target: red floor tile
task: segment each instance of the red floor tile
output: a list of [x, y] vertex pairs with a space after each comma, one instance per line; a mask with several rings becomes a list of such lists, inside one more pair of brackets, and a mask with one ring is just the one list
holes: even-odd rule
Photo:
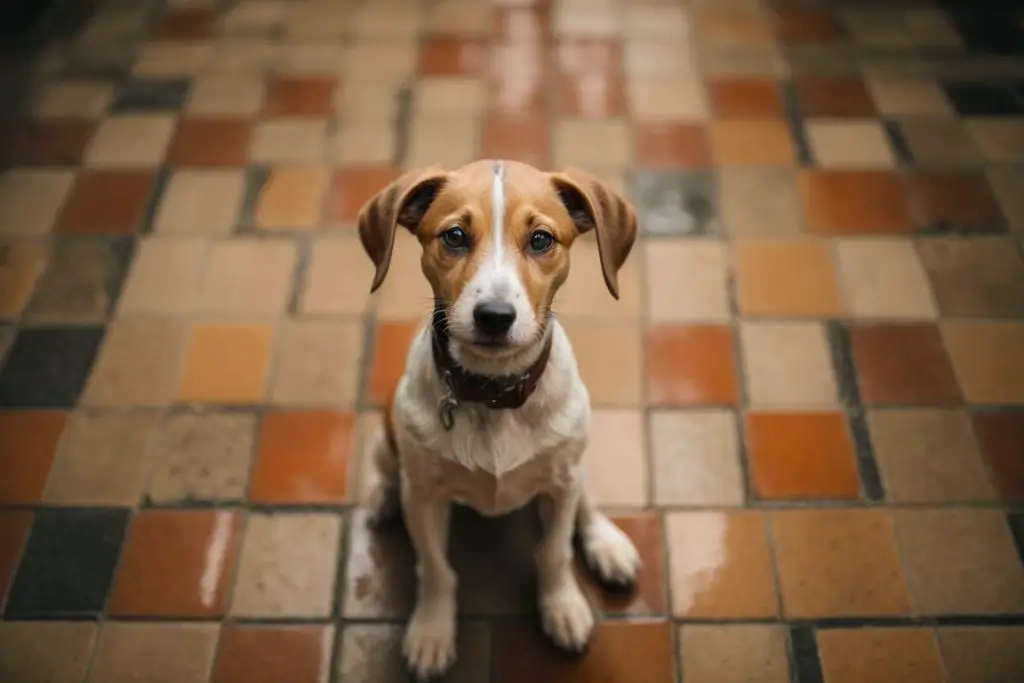
[[898, 174], [885, 171], [826, 171], [806, 170], [799, 175], [799, 189], [809, 232], [828, 236], [874, 234], [906, 234], [913, 230], [905, 187]]
[[733, 336], [730, 328], [723, 326], [667, 326], [651, 328], [647, 333], [646, 342], [648, 383], [647, 396], [650, 403], [660, 405], [733, 405], [738, 399], [738, 382], [735, 365]]
[[827, 117], [831, 116], [848, 117], [874, 117], [875, 109], [872, 98], [862, 80], [851, 76], [801, 76], [794, 81], [795, 87], [804, 116], [813, 117]]
[[639, 167], [670, 169], [707, 168], [712, 164], [710, 143], [706, 127], [699, 124], [638, 122], [635, 127], [636, 160]]
[[960, 391], [947, 357], [940, 334], [934, 325], [926, 324], [856, 325], [851, 328], [852, 353], [857, 373], [857, 380], [862, 402], [867, 405], [952, 405], [960, 402]]
[[40, 501], [52, 463], [68, 421], [68, 416], [65, 412], [49, 411], [0, 411], [0, 473], [0, 504], [35, 504]]
[[17, 568], [30, 532], [33, 519], [33, 513], [25, 510], [6, 510], [0, 512], [0, 608], [4, 598]]
[[92, 171], [80, 174], [57, 222], [57, 232], [71, 234], [133, 234], [140, 231], [146, 218], [156, 182], [155, 173], [138, 171]]
[[331, 655], [331, 629], [320, 626], [273, 626], [229, 625], [221, 633], [216, 662], [211, 679], [212, 683], [322, 683]]
[[289, 78], [279, 77], [270, 82], [267, 89], [264, 113], [269, 116], [327, 116], [332, 112], [333, 98], [336, 81], [330, 78]]
[[663, 570], [664, 557], [662, 531], [659, 517], [653, 514], [613, 515], [612, 520], [632, 540], [641, 556], [643, 567], [636, 586], [629, 592], [610, 590], [600, 585], [593, 571], [585, 567], [581, 552], [577, 554], [577, 575], [590, 599], [605, 613], [637, 615], [656, 615], [666, 613], [667, 609]]
[[1005, 501], [1017, 503], [1024, 502], [1024, 412], [1010, 411], [985, 411], [973, 413], [973, 421], [975, 436], [988, 464], [992, 481]]
[[539, 168], [546, 168], [550, 166], [550, 131], [546, 117], [517, 116], [496, 114], [484, 117], [481, 148], [482, 157], [522, 161]]
[[710, 81], [708, 85], [710, 97], [715, 114], [719, 117], [761, 117], [772, 118], [785, 116], [781, 88], [775, 79], [746, 77], [747, 78], [720, 78]]
[[435, 37], [424, 40], [420, 47], [419, 58], [419, 73], [424, 76], [472, 76], [480, 73], [485, 64], [487, 53], [484, 45], [476, 41], [450, 37]]
[[184, 166], [242, 166], [248, 161], [248, 149], [253, 123], [247, 119], [214, 119], [186, 118], [181, 121], [172, 140], [167, 156], [168, 164]]
[[377, 193], [399, 177], [401, 173], [397, 168], [379, 166], [355, 167], [342, 169], [336, 172], [332, 180], [327, 202], [327, 218], [335, 222], [348, 222], [355, 221], [361, 208]]
[[181, 9], [169, 12], [159, 21], [153, 33], [153, 37], [162, 39], [177, 40], [196, 40], [213, 37], [219, 24], [217, 13], [211, 10], [196, 8], [198, 9]]
[[50, 166], [79, 164], [96, 128], [94, 122], [72, 119], [31, 121], [10, 121], [0, 122], [0, 164], [15, 166], [45, 165]]
[[404, 370], [409, 348], [418, 329], [419, 323], [382, 323], [377, 325], [368, 384], [369, 401], [374, 405], [380, 406], [386, 402], [396, 387]]

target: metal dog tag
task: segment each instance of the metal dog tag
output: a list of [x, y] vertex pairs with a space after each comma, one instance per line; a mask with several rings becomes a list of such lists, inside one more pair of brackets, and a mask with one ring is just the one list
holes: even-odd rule
[[443, 376], [444, 382], [446, 386], [446, 392], [441, 398], [438, 405], [438, 416], [443, 428], [448, 432], [454, 427], [454, 411], [459, 405], [459, 401], [455, 398], [454, 387], [452, 377], [450, 372], [445, 372]]

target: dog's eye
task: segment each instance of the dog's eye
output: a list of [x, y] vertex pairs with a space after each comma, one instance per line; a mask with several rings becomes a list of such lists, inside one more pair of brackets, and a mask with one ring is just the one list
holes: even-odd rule
[[554, 237], [549, 233], [543, 230], [536, 230], [531, 233], [528, 245], [530, 251], [536, 254], [543, 254], [550, 250], [554, 244]]
[[458, 227], [451, 227], [440, 234], [439, 238], [442, 244], [448, 249], [457, 251], [465, 249], [468, 245], [468, 236], [462, 228]]

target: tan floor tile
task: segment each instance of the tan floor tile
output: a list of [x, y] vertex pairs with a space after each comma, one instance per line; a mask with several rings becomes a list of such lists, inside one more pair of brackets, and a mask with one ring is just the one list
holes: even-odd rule
[[648, 451], [643, 414], [637, 410], [597, 410], [593, 413], [589, 443], [583, 457], [587, 472], [588, 490], [600, 506], [645, 507], [649, 502]]
[[937, 82], [933, 79], [917, 78], [876, 77], [868, 79], [868, 86], [879, 113], [890, 117], [907, 116], [954, 116], [954, 110]]
[[123, 683], [127, 681], [145, 681], [149, 683], [206, 683], [213, 664], [219, 628], [218, 624], [192, 623], [153, 623], [107, 622], [101, 628], [95, 654], [86, 683]]
[[899, 120], [899, 128], [915, 161], [919, 166], [930, 167], [953, 167], [974, 166], [982, 164], [982, 157], [979, 146], [970, 136], [961, 119], [945, 118], [915, 118]]
[[1024, 650], [1019, 646], [1024, 636], [1024, 627], [1010, 626], [1006, 627], [949, 627], [937, 629], [940, 646], [949, 680], [958, 682], [999, 683], [1016, 680], [1024, 669]]
[[795, 160], [794, 145], [786, 122], [780, 119], [755, 119], [743, 120], [718, 120], [711, 125], [711, 138], [714, 157], [717, 163], [725, 165], [792, 165]]
[[262, 109], [265, 95], [265, 85], [259, 77], [235, 74], [230, 76], [214, 75], [195, 79], [186, 109], [192, 115], [217, 116], [251, 116], [256, 114]]
[[857, 628], [853, 629], [822, 629], [817, 631], [818, 651], [824, 678], [830, 683], [874, 683], [881, 680], [894, 683], [945, 683], [946, 678], [939, 652], [935, 633], [932, 629], [892, 628]]
[[[405, 230], [396, 235], [392, 259], [388, 275], [377, 295], [377, 311], [382, 320], [420, 320], [430, 315], [434, 306], [433, 294], [420, 265], [422, 249], [417, 239]], [[365, 254], [359, 253], [358, 257], [367, 258]]]
[[203, 75], [256, 77], [262, 77], [276, 59], [280, 49], [280, 45], [269, 41], [239, 36], [240, 37], [223, 39], [216, 44], [213, 58], [202, 71]]
[[481, 82], [474, 78], [442, 77], [426, 77], [419, 79], [414, 92], [414, 105], [416, 113], [428, 117], [442, 117], [450, 115], [476, 115], [483, 107], [484, 90]]
[[1019, 560], [1005, 515], [999, 510], [943, 508], [931, 509], [901, 510], [894, 512], [896, 528], [915, 609], [920, 614], [1006, 614], [1024, 612], [1024, 567]]
[[186, 313], [194, 310], [208, 250], [208, 242], [200, 238], [169, 238], [154, 237], [143, 239], [138, 246], [122, 293], [118, 302], [119, 315], [134, 313]]
[[641, 299], [640, 264], [636, 254], [626, 262], [618, 274], [619, 297], [617, 301], [610, 297], [604, 283], [596, 240], [579, 240], [572, 246], [572, 269], [567, 279], [557, 294], [553, 306], [559, 314], [574, 317], [629, 319], [639, 319], [641, 312]]
[[744, 498], [743, 476], [739, 460], [739, 442], [735, 418], [730, 410], [703, 410], [699, 411], [659, 411], [651, 413], [649, 417], [654, 503], [658, 505], [729, 506], [742, 505]]
[[850, 311], [856, 317], [888, 319], [931, 319], [937, 315], [936, 307], [924, 268], [909, 241], [885, 239], [862, 239], [858, 240], [841, 240], [836, 243], [839, 276]]
[[0, 264], [0, 318], [16, 318], [27, 305], [35, 287], [47, 263], [47, 249], [44, 244], [35, 242], [2, 242], [0, 248], [4, 253], [4, 262]]
[[0, 234], [44, 234], [50, 232], [69, 194], [75, 176], [72, 171], [24, 169], [26, 170], [9, 170], [0, 175], [0, 212], [3, 216], [3, 222], [0, 226]]
[[337, 408], [352, 408], [356, 399], [365, 325], [360, 322], [291, 321], [282, 329], [269, 396], [272, 402], [284, 405], [322, 405]]
[[996, 118], [968, 120], [967, 125], [968, 131], [978, 146], [986, 160], [993, 162], [1016, 163], [1024, 161], [1024, 121], [1010, 118], [1002, 119]]
[[666, 515], [665, 535], [669, 553], [669, 576], [674, 616], [687, 618], [761, 618], [777, 614], [777, 604], [771, 572], [765, 520], [761, 514], [750, 511], [733, 512], [673, 512]]
[[943, 338], [965, 398], [969, 403], [992, 404], [1024, 404], [1024, 324], [992, 322], [966, 323], [952, 322], [942, 325]]
[[895, 502], [939, 502], [993, 500], [995, 495], [966, 415], [962, 411], [921, 409], [917, 410], [871, 411], [868, 420], [871, 442], [882, 476], [888, 499]]
[[822, 168], [893, 168], [896, 164], [896, 160], [881, 124], [874, 120], [845, 120], [811, 119], [805, 124], [813, 156]]
[[695, 56], [689, 45], [683, 44], [676, 38], [670, 39], [627, 39], [623, 48], [623, 56], [624, 70], [632, 80], [662, 79], [668, 76], [687, 78], [692, 81], [699, 80], [699, 71]]
[[783, 77], [789, 68], [778, 46], [755, 46], [750, 48], [739, 46], [715, 44], [704, 44], [699, 46], [699, 60], [702, 71], [713, 77]]
[[726, 230], [730, 236], [743, 238], [750, 237], [790, 237], [799, 235], [802, 227], [801, 207], [794, 173], [790, 170], [777, 167], [743, 167], [732, 166], [719, 169], [719, 201]]
[[339, 40], [351, 32], [351, 24], [352, 4], [315, 1], [314, 2], [290, 4], [283, 25], [284, 34], [291, 40]]
[[226, 235], [232, 231], [237, 222], [245, 184], [244, 172], [232, 170], [190, 170], [177, 170], [170, 178], [155, 219], [154, 229], [157, 234], [178, 235]]
[[739, 240], [734, 248], [738, 304], [743, 314], [764, 315], [803, 315], [834, 316], [842, 313], [843, 307], [830, 251], [826, 243], [807, 240], [767, 241]]
[[265, 35], [282, 24], [290, 4], [282, 0], [259, 0], [235, 5], [226, 12], [223, 21], [223, 30], [226, 35]]
[[117, 115], [106, 119], [96, 132], [85, 154], [85, 162], [88, 166], [108, 168], [115, 167], [154, 167], [162, 163], [175, 127], [175, 120], [170, 116], [151, 114]]
[[790, 679], [785, 628], [777, 625], [743, 625], [697, 626], [685, 625], [680, 628], [680, 654], [682, 678], [689, 683], [787, 683]]
[[837, 384], [834, 376], [826, 331], [822, 324], [807, 322], [745, 322], [739, 327], [749, 399], [751, 406], [781, 408], [834, 406], [837, 402]]
[[335, 89], [333, 106], [335, 111], [342, 115], [342, 127], [350, 122], [366, 125], [382, 126], [392, 130], [390, 123], [397, 113], [400, 94], [406, 78], [404, 74], [393, 74], [372, 72], [355, 74]]
[[33, 111], [36, 116], [42, 118], [100, 118], [106, 113], [114, 95], [114, 87], [111, 83], [83, 81], [64, 81], [50, 84], [44, 87], [36, 100]]
[[329, 179], [327, 169], [319, 167], [287, 167], [273, 170], [261, 190], [257, 200], [254, 215], [256, 227], [263, 228], [311, 229], [317, 226], [321, 217]]
[[235, 616], [290, 617], [325, 617], [330, 616], [341, 535], [341, 519], [336, 515], [314, 513], [294, 514], [250, 514], [242, 548], [231, 610]]
[[494, 25], [490, 8], [459, 0], [447, 0], [439, 3], [427, 9], [425, 20], [425, 26], [428, 31], [463, 37], [484, 37], [489, 36]]
[[251, 460], [255, 449], [257, 423], [255, 415], [239, 413], [180, 413], [166, 417], [154, 445], [148, 491], [149, 496], [156, 504], [189, 500], [240, 500], [245, 497]]
[[145, 413], [119, 413], [79, 414], [74, 418], [51, 468], [43, 498], [47, 504], [81, 505], [134, 506], [140, 501], [148, 471], [150, 450], [157, 430], [156, 415]]
[[433, 118], [415, 117], [410, 127], [408, 151], [404, 165], [408, 169], [424, 167], [436, 164], [448, 169], [458, 168], [477, 159], [479, 155], [480, 123], [477, 117], [468, 118], [463, 115], [441, 115]]
[[257, 403], [263, 398], [271, 354], [273, 331], [269, 326], [248, 324], [205, 324], [196, 326], [191, 330], [184, 365], [178, 385], [178, 400], [189, 403]]
[[999, 166], [989, 168], [987, 172], [988, 179], [998, 202], [1010, 226], [1019, 234], [1024, 235], [1024, 193], [1019, 192], [1020, 187], [1024, 186], [1024, 167], [1018, 166]]
[[[729, 270], [728, 253], [718, 241], [707, 240], [680, 239], [648, 241], [643, 246], [646, 298], [648, 315], [653, 322], [664, 323], [700, 321], [725, 321], [730, 315], [728, 284]], [[573, 277], [579, 267], [579, 261], [574, 259]], [[599, 286], [591, 282], [588, 287], [596, 290]]]
[[[573, 345], [582, 378], [587, 386], [593, 405], [638, 406], [642, 396], [642, 349], [640, 328], [632, 325], [592, 323], [578, 320], [561, 319], [562, 323]], [[585, 340], [602, 338], [602, 345], [586, 344]]]
[[955, 318], [1015, 318], [1024, 317], [1024, 264], [1012, 243], [1004, 238], [991, 236], [970, 238], [934, 238], [919, 241], [917, 245], [918, 253], [928, 274], [939, 310], [944, 316]]
[[629, 165], [631, 153], [628, 128], [625, 123], [610, 121], [565, 120], [557, 125], [554, 135], [554, 163], [555, 167], [574, 166], [600, 168], [621, 168]]
[[626, 92], [630, 109], [637, 118], [644, 121], [679, 120], [707, 120], [709, 108], [702, 84], [697, 78], [687, 75], [652, 78], [639, 78], [627, 83]]
[[184, 42], [161, 41], [144, 44], [139, 51], [131, 74], [139, 78], [164, 79], [191, 77], [201, 72], [210, 61], [214, 53], [212, 44], [197, 42]]
[[815, 510], [773, 512], [771, 524], [785, 614], [790, 618], [890, 615], [904, 614], [911, 608], [906, 579], [901, 568], [892, 521], [880, 511]]
[[250, 159], [256, 163], [283, 164], [321, 163], [326, 162], [327, 136], [327, 127], [325, 122], [315, 120], [289, 119], [279, 119], [272, 121], [265, 121], [256, 125], [249, 151]]
[[394, 159], [396, 150], [395, 134], [391, 126], [376, 122], [343, 121], [336, 130], [331, 144], [333, 151], [333, 161], [345, 165], [390, 165]]
[[84, 678], [89, 665], [96, 638], [97, 626], [93, 623], [83, 622], [31, 621], [13, 622], [0, 623], [0, 679], [20, 683], [80, 683]]
[[366, 76], [372, 73], [374, 77], [395, 76], [405, 76], [411, 74], [415, 67], [417, 58], [417, 47], [412, 42], [396, 40], [357, 40], [347, 46], [344, 57], [342, 71], [348, 80], [359, 75]]
[[342, 236], [319, 239], [313, 243], [309, 265], [305, 275], [300, 305], [300, 311], [304, 314], [328, 314], [361, 315], [368, 307], [370, 285], [373, 279], [373, 266], [368, 256], [364, 253], [357, 237], [353, 236]]
[[199, 293], [198, 306], [200, 312], [214, 314], [244, 314], [273, 315], [283, 312], [288, 302], [297, 253], [294, 242], [281, 240], [232, 240], [215, 243], [210, 249]]
[[338, 65], [342, 63], [344, 52], [344, 46], [332, 43], [310, 43], [306, 41], [296, 41], [298, 42], [282, 43], [271, 57], [271, 70], [276, 75], [282, 75], [304, 77], [328, 77], [333, 76], [337, 73]]
[[401, 3], [397, 6], [401, 11], [396, 12], [396, 8], [386, 5], [363, 5], [353, 13], [352, 22], [353, 34], [378, 39], [411, 38], [415, 36], [421, 25], [421, 12], [418, 6]]
[[185, 328], [183, 323], [171, 317], [146, 317], [120, 318], [110, 325], [82, 397], [82, 404], [89, 406], [158, 406], [171, 404], [185, 344]]

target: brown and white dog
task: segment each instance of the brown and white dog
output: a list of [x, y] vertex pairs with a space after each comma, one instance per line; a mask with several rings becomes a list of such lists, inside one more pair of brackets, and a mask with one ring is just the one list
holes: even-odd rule
[[630, 540], [597, 508], [585, 489], [583, 455], [590, 429], [591, 407], [568, 337], [551, 312], [552, 301], [569, 274], [569, 249], [578, 235], [594, 229], [606, 286], [618, 298], [617, 274], [631, 250], [637, 231], [636, 213], [628, 203], [589, 174], [574, 170], [549, 174], [522, 163], [485, 160], [448, 172], [435, 168], [408, 173], [378, 193], [361, 210], [358, 227], [362, 243], [376, 267], [371, 292], [380, 287], [388, 271], [398, 225], [410, 230], [422, 246], [422, 269], [434, 292], [434, 318], [416, 335], [373, 453], [376, 479], [367, 503], [372, 522], [402, 511], [417, 557], [418, 595], [404, 640], [404, 655], [411, 672], [420, 679], [442, 675], [454, 661], [456, 650], [456, 576], [446, 557], [450, 505], [457, 501], [489, 516], [505, 514], [537, 499], [544, 534], [536, 555], [542, 627], [557, 646], [576, 652], [586, 646], [595, 620], [572, 571], [572, 538], [578, 530], [588, 565], [608, 584], [631, 585], [640, 567], [640, 557]]

